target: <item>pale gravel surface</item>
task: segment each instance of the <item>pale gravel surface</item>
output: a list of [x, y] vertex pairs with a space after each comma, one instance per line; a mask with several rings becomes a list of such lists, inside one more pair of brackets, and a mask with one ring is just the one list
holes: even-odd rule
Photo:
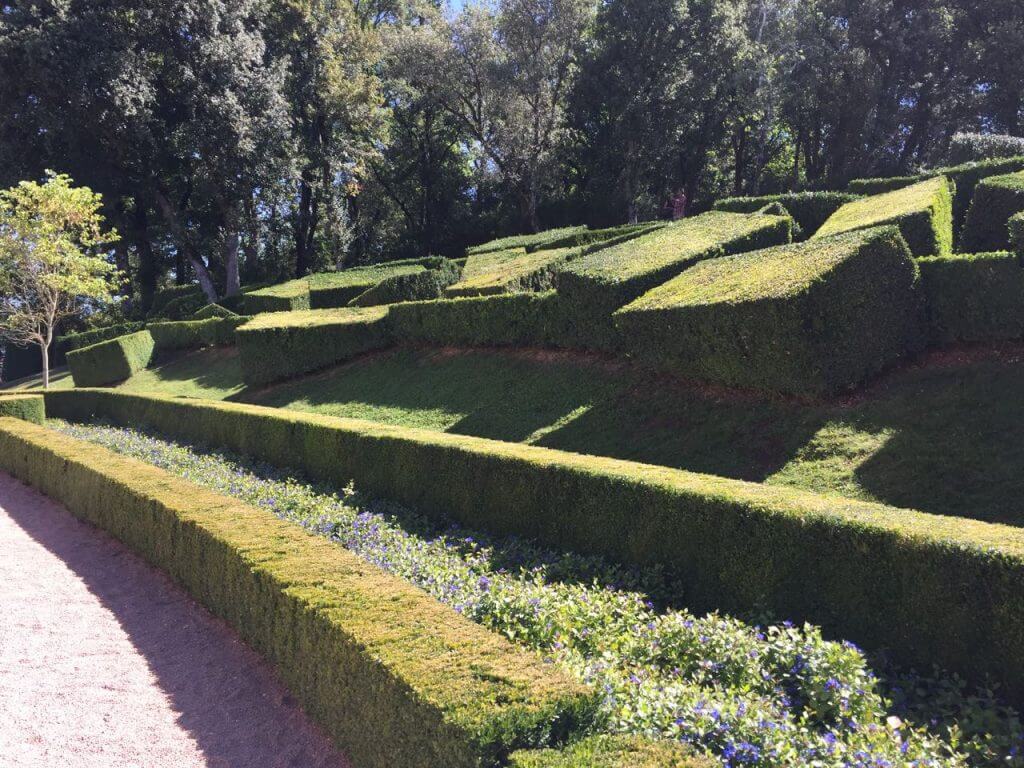
[[65, 509], [0, 472], [0, 767], [34, 768], [350, 768], [288, 694], [267, 663], [239, 640], [230, 628], [203, 609], [169, 579], [102, 532], [74, 518]]

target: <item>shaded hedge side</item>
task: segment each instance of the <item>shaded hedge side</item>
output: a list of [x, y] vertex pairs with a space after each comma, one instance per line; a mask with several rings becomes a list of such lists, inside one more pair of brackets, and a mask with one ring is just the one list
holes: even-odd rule
[[936, 663], [976, 680], [989, 674], [1014, 697], [1024, 694], [1024, 529], [932, 514], [630, 462], [464, 436], [238, 404], [207, 402], [97, 390], [47, 392], [47, 413], [76, 421], [98, 417], [236, 451], [281, 466], [299, 467], [310, 477], [343, 486], [353, 481], [361, 491], [497, 534], [514, 534], [541, 540], [547, 547], [600, 555], [625, 563], [662, 566], [678, 579], [682, 597], [693, 610], [767, 611], [796, 621], [807, 620], [871, 649], [888, 648], [897, 660], [925, 665]]
[[930, 340], [936, 344], [1024, 339], [1024, 270], [1017, 255], [1006, 252], [997, 252], [923, 259], [918, 260], [926, 302]]
[[987, 178], [977, 185], [964, 225], [962, 235], [962, 243], [964, 252], [983, 252], [1008, 249], [1010, 245], [1009, 220], [1017, 213], [1024, 211], [1024, 172]]
[[62, 336], [57, 340], [57, 347], [65, 352], [67, 352], [114, 338], [139, 331], [145, 328], [145, 322], [128, 322]]
[[107, 531], [183, 585], [199, 602], [230, 623], [249, 644], [275, 664], [288, 687], [354, 763], [367, 768], [479, 768], [501, 764], [512, 749], [547, 745], [590, 721], [595, 695], [538, 658], [464, 618], [415, 587], [372, 566], [336, 544], [311, 535], [269, 513], [191, 485], [155, 467], [15, 419], [0, 419], [0, 467], [68, 507], [73, 514]]
[[224, 317], [212, 317], [205, 319], [149, 323], [148, 329], [153, 337], [158, 351], [181, 349], [194, 349], [206, 346], [233, 346], [236, 342], [236, 329], [253, 318], [247, 316], [231, 315]]
[[856, 199], [858, 195], [833, 191], [810, 191], [751, 197], [735, 197], [718, 199], [713, 205], [713, 210], [747, 213], [755, 213], [774, 203], [780, 203], [799, 226], [805, 236], [809, 237], [815, 233], [835, 211], [843, 205]]
[[155, 352], [155, 343], [153, 337], [147, 329], [74, 350], [68, 353], [67, 362], [76, 387], [87, 387], [104, 386], [122, 381], [148, 366], [152, 360]]
[[9, 417], [23, 420], [42, 425], [45, 420], [45, 402], [42, 394], [9, 394], [0, 392], [0, 418]]

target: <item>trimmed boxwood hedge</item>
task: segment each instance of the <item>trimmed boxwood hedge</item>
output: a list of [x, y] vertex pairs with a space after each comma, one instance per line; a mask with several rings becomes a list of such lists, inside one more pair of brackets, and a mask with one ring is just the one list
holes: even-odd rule
[[953, 242], [952, 188], [946, 177], [935, 177], [895, 191], [856, 200], [842, 205], [811, 238], [817, 239], [847, 232], [888, 224], [897, 225], [913, 256], [941, 256], [952, 252]]
[[625, 241], [667, 225], [665, 221], [649, 221], [635, 224], [630, 224], [595, 230], [585, 229], [546, 241], [538, 245], [532, 244], [526, 248], [527, 252], [533, 252], [558, 248], [577, 248], [597, 244], [612, 245]]
[[279, 465], [301, 468], [309, 477], [345, 487], [352, 480], [360, 491], [496, 534], [529, 536], [552, 548], [605, 556], [616, 562], [663, 567], [679, 582], [680, 596], [692, 610], [754, 611], [822, 625], [826, 631], [872, 649], [887, 648], [898, 662], [938, 664], [976, 680], [990, 674], [1012, 697], [1024, 694], [1024, 529], [949, 516], [941, 516], [838, 497], [624, 461], [460, 435], [248, 405], [124, 393], [112, 390], [53, 390], [45, 394], [48, 415], [76, 420], [101, 417], [119, 424], [156, 429], [172, 437], [222, 447]]
[[451, 260], [440, 258], [435, 265], [421, 271], [393, 274], [385, 278], [349, 302], [348, 306], [375, 306], [398, 303], [404, 301], [415, 301], [435, 299], [443, 295], [445, 289], [459, 280], [462, 274], [462, 267]]
[[707, 757], [694, 755], [690, 748], [678, 741], [651, 741], [639, 737], [619, 736], [594, 736], [561, 750], [522, 751], [512, 754], [509, 768], [714, 768], [719, 762]]
[[198, 320], [216, 318], [234, 317], [238, 314], [217, 303], [210, 303], [198, 310], [193, 314], [192, 318]]
[[691, 378], [734, 386], [801, 395], [828, 395], [855, 388], [886, 367], [924, 345], [917, 269], [896, 227], [885, 227], [702, 262], [615, 313], [615, 318], [631, 352], [652, 365]]
[[241, 302], [243, 310], [248, 316], [267, 312], [278, 312], [291, 311], [310, 308], [310, 284], [308, 278], [301, 278], [245, 293]]
[[1024, 270], [1016, 254], [998, 252], [922, 259], [918, 261], [926, 300], [929, 334], [933, 343], [969, 342], [1024, 339]]
[[1024, 137], [1001, 134], [990, 134], [959, 132], [952, 137], [949, 154], [949, 163], [954, 164], [1018, 156], [1024, 156]]
[[309, 310], [258, 316], [239, 328], [236, 334], [243, 377], [248, 385], [261, 385], [314, 371], [352, 358], [362, 353], [391, 345], [387, 324], [388, 306], [326, 310]]
[[153, 322], [148, 325], [148, 329], [153, 337], [158, 351], [181, 349], [194, 349], [206, 346], [233, 346], [236, 342], [236, 329], [253, 318], [249, 316], [232, 315], [224, 317], [212, 317], [207, 319], [163, 322]]
[[356, 765], [372, 768], [477, 768], [502, 764], [512, 749], [546, 745], [589, 723], [595, 707], [595, 695], [537, 657], [464, 618], [420, 590], [366, 562], [332, 542], [315, 537], [267, 512], [194, 486], [152, 466], [24, 422], [0, 418], [0, 467], [65, 505], [74, 514], [112, 534], [178, 582], [209, 609], [232, 625], [244, 640], [275, 664], [288, 688]]
[[713, 210], [726, 211], [741, 213], [755, 213], [774, 203], [781, 204], [807, 237], [811, 236], [820, 228], [831, 215], [843, 205], [856, 199], [858, 195], [833, 191], [807, 191], [752, 197], [734, 197], [719, 199], [713, 205]]
[[145, 322], [127, 322], [86, 331], [64, 335], [58, 339], [57, 344], [58, 348], [66, 352], [120, 336], [136, 332], [145, 328]]
[[153, 301], [149, 311], [149, 317], [154, 318], [163, 316], [167, 305], [182, 298], [191, 297], [200, 300], [201, 304], [206, 303], [201, 287], [196, 284], [188, 284], [171, 286], [157, 290], [154, 294]]
[[42, 425], [45, 421], [45, 402], [42, 394], [6, 393], [0, 393], [0, 418], [7, 417], [19, 419]]
[[355, 299], [387, 278], [403, 275], [416, 274], [439, 266], [442, 261], [441, 257], [427, 257], [420, 259], [408, 259], [347, 268], [336, 272], [319, 273], [311, 275], [309, 279], [310, 302], [309, 307], [315, 309], [342, 308], [347, 306]]
[[566, 247], [540, 250], [533, 253], [526, 253], [520, 249], [476, 254], [469, 257], [461, 280], [448, 287], [443, 293], [450, 298], [492, 295], [514, 292], [547, 290], [552, 288], [553, 276], [557, 268], [571, 258], [583, 254], [582, 248]]
[[104, 386], [125, 380], [138, 371], [146, 368], [153, 359], [155, 348], [154, 338], [147, 329], [74, 350], [68, 353], [67, 361], [74, 382], [77, 387], [87, 387]]
[[1009, 221], [1012, 216], [1024, 210], [1024, 172], [986, 178], [977, 185], [971, 205], [968, 211], [961, 238], [963, 250], [967, 252], [978, 252], [1004, 250], [1010, 247], [1009, 230]]
[[534, 250], [546, 247], [551, 243], [556, 243], [567, 237], [587, 232], [586, 226], [580, 225], [553, 229], [531, 234], [514, 235], [497, 239], [475, 246], [466, 249], [466, 256], [518, 248], [522, 248], [526, 251]]
[[1024, 210], [1010, 218], [1007, 227], [1011, 244], [1017, 253], [1024, 256]]

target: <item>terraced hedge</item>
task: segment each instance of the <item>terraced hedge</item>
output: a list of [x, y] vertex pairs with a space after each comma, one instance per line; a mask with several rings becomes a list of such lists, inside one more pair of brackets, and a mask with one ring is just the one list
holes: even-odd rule
[[7, 417], [19, 419], [42, 425], [45, 420], [45, 401], [41, 394], [6, 393], [0, 392], [0, 418]]
[[450, 298], [492, 295], [523, 291], [540, 291], [552, 289], [554, 272], [570, 258], [580, 255], [583, 251], [578, 247], [559, 247], [527, 253], [521, 249], [489, 252], [471, 255], [468, 259], [461, 280], [448, 287], [443, 293]]
[[194, 313], [192, 318], [198, 320], [214, 318], [236, 317], [237, 313], [217, 303], [211, 303], [203, 307]]
[[440, 258], [426, 269], [409, 273], [399, 273], [388, 276], [349, 302], [348, 306], [376, 306], [408, 301], [418, 301], [436, 299], [443, 295], [445, 289], [459, 280], [462, 274], [462, 267], [451, 260]]
[[653, 365], [686, 377], [728, 385], [802, 395], [828, 395], [856, 387], [892, 363], [923, 346], [917, 269], [896, 227], [883, 227], [702, 262], [614, 313], [630, 352]]
[[952, 188], [945, 177], [935, 177], [895, 191], [860, 199], [847, 203], [834, 213], [814, 235], [812, 240], [856, 230], [891, 224], [897, 226], [914, 256], [940, 256], [953, 252]]
[[278, 312], [291, 311], [310, 308], [310, 280], [306, 278], [300, 278], [249, 292], [243, 296], [242, 305], [244, 312], [249, 315], [253, 315], [268, 312]]
[[244, 381], [250, 385], [260, 385], [310, 372], [344, 361], [365, 352], [387, 346], [391, 343], [386, 322], [389, 307], [370, 307], [327, 310], [310, 310], [257, 316], [237, 330], [236, 337]]
[[76, 387], [87, 387], [104, 386], [122, 381], [148, 366], [153, 358], [155, 350], [154, 338], [147, 329], [74, 350], [68, 353], [67, 362]]
[[253, 318], [246, 316], [232, 315], [224, 317], [211, 317], [206, 319], [149, 323], [148, 329], [154, 340], [157, 351], [180, 349], [194, 349], [206, 346], [233, 346], [236, 342], [236, 329]]
[[514, 534], [542, 540], [547, 547], [601, 555], [620, 562], [662, 566], [679, 579], [681, 595], [693, 610], [757, 611], [817, 623], [868, 648], [888, 648], [897, 660], [926, 665], [936, 663], [974, 679], [990, 674], [1013, 697], [1024, 693], [1024, 529], [894, 508], [876, 504], [612, 459], [444, 433], [253, 406], [93, 390], [52, 391], [46, 394], [48, 414], [78, 421], [99, 416], [120, 424], [152, 428], [176, 438], [220, 446], [279, 465], [301, 468], [309, 477], [344, 486], [353, 480], [362, 492], [498, 534]]
[[926, 302], [929, 333], [932, 343], [970, 342], [1024, 339], [1024, 270], [1017, 255], [1006, 252], [997, 252], [923, 259], [918, 260]]
[[1008, 223], [1008, 230], [1011, 244], [1015, 250], [1019, 255], [1024, 256], [1024, 211], [1011, 217]]
[[148, 316], [152, 318], [164, 316], [165, 307], [170, 303], [188, 297], [205, 302], [204, 295], [200, 286], [196, 284], [187, 284], [172, 286], [160, 289], [155, 292]]
[[595, 230], [585, 229], [543, 242], [540, 246], [531, 244], [527, 251], [536, 251], [541, 249], [566, 248], [577, 248], [602, 243], [606, 245], [616, 244], [664, 226], [667, 222], [657, 221], [649, 221], [636, 224], [632, 224]]
[[310, 295], [308, 308], [319, 309], [346, 307], [357, 298], [384, 280], [393, 277], [416, 274], [438, 266], [441, 261], [438, 257], [430, 257], [423, 259], [415, 259], [395, 261], [365, 266], [348, 268], [337, 272], [313, 274], [309, 279], [309, 289]]
[[157, 468], [25, 422], [0, 417], [0, 467], [65, 505], [73, 514], [107, 531], [172, 577], [215, 614], [229, 622], [249, 644], [275, 664], [289, 689], [356, 765], [372, 768], [479, 768], [501, 764], [512, 749], [546, 745], [590, 721], [594, 707], [594, 695], [536, 657], [471, 622], [399, 578], [390, 576], [334, 543], [315, 537], [267, 512], [193, 486]]
[[587, 228], [581, 225], [548, 230], [539, 233], [515, 235], [497, 239], [475, 246], [466, 249], [466, 256], [490, 252], [507, 250], [517, 248], [522, 248], [526, 251], [534, 250], [547, 247], [549, 243], [556, 243], [568, 237], [586, 232]]
[[1024, 172], [991, 177], [984, 180], [977, 185], [971, 205], [968, 211], [962, 234], [962, 245], [964, 250], [970, 252], [979, 252], [1009, 249], [1010, 245], [1009, 220], [1017, 213], [1024, 211]]
[[141, 330], [146, 326], [144, 322], [128, 322], [76, 333], [64, 335], [58, 339], [57, 344], [58, 348], [67, 352]]
[[822, 226], [829, 217], [843, 205], [856, 199], [858, 195], [832, 191], [809, 191], [752, 197], [735, 197], [719, 199], [713, 205], [713, 210], [741, 213], [755, 213], [774, 203], [781, 204], [807, 237], [811, 236]]

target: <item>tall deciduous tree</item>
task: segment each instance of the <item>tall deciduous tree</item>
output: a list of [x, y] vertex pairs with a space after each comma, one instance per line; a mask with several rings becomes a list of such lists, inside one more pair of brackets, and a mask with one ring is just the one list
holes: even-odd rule
[[12, 188], [0, 192], [0, 336], [19, 345], [38, 344], [42, 356], [44, 389], [49, 387], [49, 349], [60, 321], [79, 314], [90, 304], [109, 302], [112, 298], [119, 272], [104, 256], [103, 251], [118, 240], [116, 231], [104, 230], [100, 196], [86, 187], [73, 187], [69, 176], [50, 173], [44, 183], [24, 181]]

